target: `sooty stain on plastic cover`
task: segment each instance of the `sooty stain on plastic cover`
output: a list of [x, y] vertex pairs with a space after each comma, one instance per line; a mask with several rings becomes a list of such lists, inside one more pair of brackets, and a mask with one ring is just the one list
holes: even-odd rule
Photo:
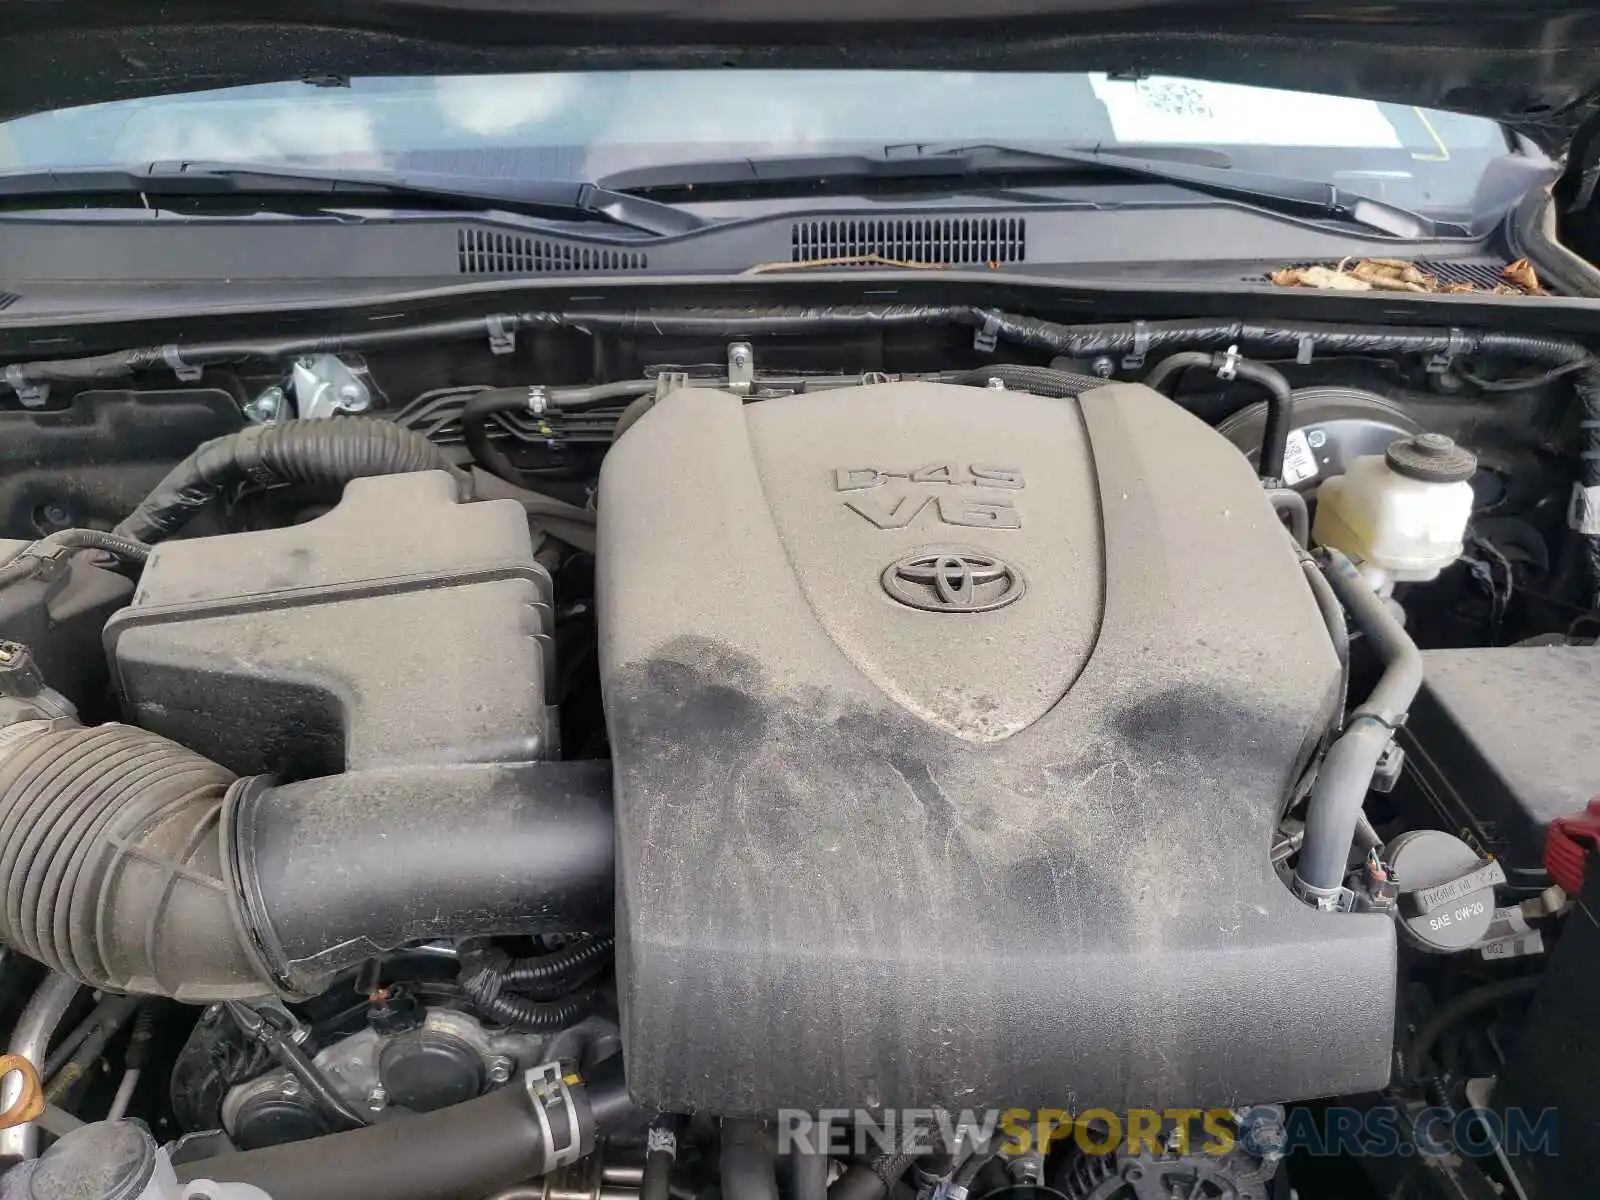
[[[818, 688], [775, 688], [754, 659], [708, 640], [682, 637], [652, 660], [610, 679], [631, 778], [622, 822], [645, 833], [625, 849], [624, 873], [648, 885], [630, 900], [653, 911], [660, 941], [630, 950], [649, 979], [671, 978], [691, 995], [662, 1008], [651, 994], [631, 993], [633, 1060], [648, 1079], [656, 1055], [704, 1042], [712, 1025], [736, 1064], [693, 1086], [707, 1096], [767, 1095], [749, 1085], [770, 1061], [840, 1052], [857, 1102], [1060, 1102], [1068, 1091], [1086, 1103], [1244, 1102], [1273, 1096], [1198, 1079], [1216, 1046], [1168, 1005], [1173, 972], [1207, 971], [1206, 944], [1254, 919], [1272, 950], [1264, 916], [1230, 903], [1261, 888], [1254, 863], [1239, 864], [1237, 840], [1223, 832], [1229, 793], [1248, 781], [1216, 756], [1215, 727], [1249, 732], [1231, 747], [1236, 763], [1296, 732], [1263, 722], [1235, 698], [1199, 689], [1128, 707], [1095, 735], [1087, 776], [1065, 761], [1019, 777], [1000, 763], [974, 770], [970, 746], [891, 706], [872, 707]], [[1078, 1059], [1028, 1058], [1035, 1041], [991, 1041], [977, 1012], [1012, 1005], [1011, 1028], [1091, 1020], [1075, 1032]], [[1105, 969], [1126, 993], [1085, 1005], [1067, 989], [1037, 997], [1009, 991], [1004, 975], [1059, 970], [1063, 953], [1080, 963], [1061, 982], [1095, 991], [1079, 973]], [[1223, 996], [1245, 984], [1271, 994], [1270, 958], [1224, 968]], [[839, 1018], [840, 1027], [792, 1031], [783, 1018], [791, 995]], [[938, 1050], [945, 1062], [874, 1061], [875, 1048], [920, 1043]], [[1106, 1082], [1121, 1043], [1134, 1032], [1143, 1045], [1122, 1064], [1136, 1073], [1112, 1096]], [[648, 831], [669, 826], [704, 852], [692, 865]], [[1165, 764], [1139, 762], [1152, 735], [1183, 749]], [[847, 1103], [847, 1096], [798, 1090], [782, 1099], [795, 1104]], [[738, 938], [719, 968], [717, 944], [696, 942], [707, 928]], [[1204, 1005], [1211, 1030], [1229, 1030], [1231, 1013]], [[995, 1076], [1015, 1078], [1023, 1095], [984, 1090]], [[771, 976], [759, 984], [737, 960], [748, 954]], [[676, 1086], [659, 1099], [693, 1105], [697, 1096]], [[1218, 812], [1193, 807], [1196, 786], [1215, 799]], [[895, 995], [920, 995], [915, 1012], [894, 1005]], [[1205, 997], [1211, 983], [1197, 974], [1192, 991]]]
[[[1036, 398], [905, 387], [747, 405], [711, 392], [668, 396], [608, 456], [601, 487], [600, 648], [616, 781], [620, 976], [630, 1086], [642, 1100], [672, 1108], [759, 1115], [787, 1105], [1206, 1105], [1294, 1099], [1364, 1090], [1385, 1082], [1393, 1011], [1393, 928], [1382, 919], [1315, 914], [1289, 897], [1267, 860], [1275, 812], [1324, 726], [1338, 669], [1297, 563], [1250, 470], [1218, 435], [1143, 388], [1106, 388], [1081, 402], [1093, 460], [1073, 447], [1070, 424]], [[1030, 536], [970, 530], [962, 538], [1040, 581], [1102, 570], [993, 614], [918, 614], [892, 604], [877, 582], [884, 565], [949, 531], [855, 529], [831, 486], [834, 467], [993, 459], [1002, 452], [1029, 477], [1059, 481], [1016, 499]], [[940, 683], [978, 680], [1016, 715], [1005, 737], [979, 737], [924, 701]], [[1061, 643], [1048, 614], [1069, 609], [1084, 632], [1104, 595], [1104, 617], [1081, 672], [1007, 669], [1087, 642]], [[1105, 553], [1086, 547], [1082, 505], [1095, 505]], [[782, 438], [746, 429], [763, 422], [807, 436], [776, 459]], [[1067, 690], [1035, 719], [1033, 696], [1063, 680]], [[1005, 436], [990, 440], [962, 414], [980, 410]]]

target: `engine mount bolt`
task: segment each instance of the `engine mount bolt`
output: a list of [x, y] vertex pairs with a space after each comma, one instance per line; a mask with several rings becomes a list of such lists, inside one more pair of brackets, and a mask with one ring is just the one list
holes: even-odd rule
[[286, 1097], [294, 1097], [299, 1095], [301, 1091], [301, 1086], [297, 1079], [290, 1078], [284, 1080], [280, 1087], [281, 1094]]
[[509, 1080], [514, 1070], [514, 1061], [508, 1057], [498, 1055], [489, 1061], [487, 1067], [487, 1077], [493, 1084], [502, 1084]]
[[368, 1108], [373, 1111], [380, 1111], [387, 1106], [388, 1100], [385, 1088], [375, 1085], [366, 1092], [365, 1099]]

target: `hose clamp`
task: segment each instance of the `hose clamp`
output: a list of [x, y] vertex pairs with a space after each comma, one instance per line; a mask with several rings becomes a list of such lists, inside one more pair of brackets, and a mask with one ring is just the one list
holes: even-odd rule
[[1122, 359], [1121, 365], [1124, 370], [1137, 370], [1143, 367], [1149, 350], [1150, 337], [1147, 323], [1141, 319], [1134, 322], [1132, 351]]
[[162, 347], [161, 354], [163, 361], [173, 372], [178, 380], [184, 382], [193, 382], [199, 380], [204, 372], [201, 365], [186, 363], [182, 358], [178, 347], [174, 344], [169, 344]]
[[997, 347], [997, 336], [1000, 325], [999, 319], [995, 315], [990, 315], [985, 318], [983, 326], [974, 334], [974, 350], [983, 353], [993, 353]]
[[[570, 1085], [580, 1082], [576, 1074], [564, 1075], [559, 1062], [549, 1062], [528, 1071], [525, 1077], [525, 1086], [533, 1104], [545, 1151], [544, 1173], [569, 1164], [583, 1157], [585, 1150], [579, 1110]], [[565, 1129], [565, 1144], [558, 1147], [556, 1130], [559, 1123]]]
[[1434, 355], [1427, 363], [1426, 370], [1428, 374], [1440, 374], [1450, 370], [1455, 359], [1471, 350], [1473, 341], [1459, 328], [1453, 327], [1448, 330], [1448, 344], [1445, 350]]
[[494, 355], [504, 355], [512, 353], [515, 349], [517, 320], [515, 316], [510, 314], [492, 314], [485, 319], [486, 330], [490, 349]]
[[545, 387], [537, 385], [529, 385], [528, 390], [527, 408], [532, 415], [541, 417], [546, 413], [548, 406], [548, 394]]
[[1296, 359], [1298, 365], [1310, 365], [1313, 360], [1315, 349], [1315, 338], [1310, 333], [1302, 333], [1298, 340]]
[[31, 408], [43, 406], [47, 401], [49, 390], [49, 384], [28, 380], [20, 364], [10, 364], [5, 367], [3, 374], [4, 381], [15, 391], [23, 407]]
[[1237, 344], [1233, 344], [1222, 354], [1216, 368], [1216, 373], [1219, 380], [1226, 382], [1232, 382], [1237, 376], [1240, 359], [1239, 348]]

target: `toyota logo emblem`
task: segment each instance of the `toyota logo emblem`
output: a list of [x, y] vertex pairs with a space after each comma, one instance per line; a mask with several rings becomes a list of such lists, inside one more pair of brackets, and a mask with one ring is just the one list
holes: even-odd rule
[[881, 577], [882, 586], [891, 598], [912, 608], [932, 612], [979, 612], [997, 609], [1012, 603], [1024, 593], [1025, 583], [1021, 573], [1014, 567], [995, 557], [974, 552], [948, 549], [922, 551], [899, 559], [886, 568]]

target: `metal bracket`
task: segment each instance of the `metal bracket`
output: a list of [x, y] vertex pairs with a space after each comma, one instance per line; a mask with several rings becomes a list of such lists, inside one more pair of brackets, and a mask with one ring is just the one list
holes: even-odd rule
[[292, 369], [290, 380], [295, 399], [296, 414], [302, 419], [326, 419], [341, 412], [356, 413], [365, 411], [371, 404], [371, 391], [362, 375], [333, 354], [322, 354], [297, 360]]
[[26, 378], [19, 364], [9, 364], [4, 370], [4, 380], [16, 393], [21, 404], [28, 408], [42, 407], [48, 399], [49, 387], [47, 383], [31, 381]]
[[512, 353], [515, 349], [517, 320], [513, 314], [494, 314], [486, 317], [486, 330], [491, 352], [496, 355], [504, 355]]
[[753, 391], [755, 370], [753, 348], [749, 342], [733, 342], [728, 347], [728, 390], [736, 396], [749, 397]]

